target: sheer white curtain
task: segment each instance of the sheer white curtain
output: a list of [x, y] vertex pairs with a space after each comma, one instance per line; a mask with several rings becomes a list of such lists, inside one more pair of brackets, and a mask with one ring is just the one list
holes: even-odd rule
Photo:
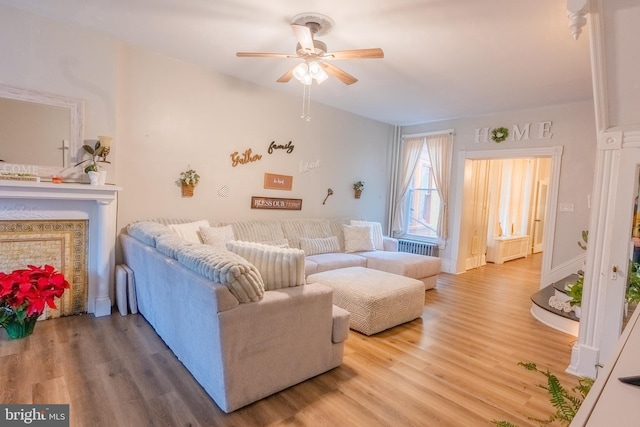
[[425, 142], [425, 137], [416, 137], [414, 138], [407, 138], [403, 140], [401, 151], [401, 163], [399, 173], [398, 185], [395, 197], [392, 226], [394, 234], [403, 233], [404, 215], [404, 208], [403, 210], [404, 199], [410, 184], [423, 147]]
[[440, 210], [438, 220], [437, 228], [438, 244], [443, 249], [446, 245], [446, 240], [448, 236], [448, 203], [450, 183], [450, 175], [452, 151], [452, 133], [427, 136], [426, 144], [430, 159], [436, 189], [441, 200]]

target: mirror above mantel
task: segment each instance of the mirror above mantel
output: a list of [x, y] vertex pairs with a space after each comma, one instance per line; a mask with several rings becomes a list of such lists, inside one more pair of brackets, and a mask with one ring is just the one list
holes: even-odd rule
[[79, 173], [71, 167], [83, 158], [83, 120], [84, 100], [32, 90], [0, 85], [0, 160], [7, 164], [30, 165], [38, 167], [38, 175], [44, 180], [50, 180], [52, 175], [61, 175], [71, 180], [77, 180]]

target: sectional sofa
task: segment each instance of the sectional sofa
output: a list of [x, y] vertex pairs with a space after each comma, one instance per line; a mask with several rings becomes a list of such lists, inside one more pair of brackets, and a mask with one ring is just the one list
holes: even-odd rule
[[411, 276], [432, 287], [440, 270], [440, 259], [396, 252], [397, 241], [382, 236], [379, 225], [342, 219], [327, 220], [296, 220], [248, 221], [229, 224], [212, 224], [207, 221], [143, 221], [130, 224], [120, 236], [124, 262], [134, 273], [138, 310], [223, 411], [230, 412], [342, 364], [344, 342], [348, 336], [350, 313], [333, 304], [333, 292], [330, 287], [305, 280], [311, 274], [346, 267], [365, 267]]

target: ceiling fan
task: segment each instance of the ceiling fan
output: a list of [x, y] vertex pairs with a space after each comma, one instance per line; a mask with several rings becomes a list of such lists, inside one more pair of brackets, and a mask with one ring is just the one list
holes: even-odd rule
[[291, 26], [298, 41], [295, 54], [260, 52], [237, 52], [237, 57], [302, 58], [304, 62], [295, 64], [276, 81], [282, 83], [289, 82], [293, 76], [305, 85], [309, 85], [315, 80], [319, 84], [331, 75], [346, 84], [350, 85], [358, 81], [355, 77], [327, 61], [332, 60], [383, 58], [384, 54], [381, 48], [375, 48], [348, 50], [329, 52], [325, 43], [314, 38], [327, 34], [334, 26], [333, 20], [327, 16], [315, 13], [305, 13], [294, 16], [291, 20]]

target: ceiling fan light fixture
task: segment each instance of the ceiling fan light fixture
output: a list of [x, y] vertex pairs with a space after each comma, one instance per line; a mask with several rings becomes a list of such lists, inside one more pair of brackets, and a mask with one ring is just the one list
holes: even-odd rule
[[309, 72], [309, 68], [305, 61], [296, 66], [293, 71], [293, 75], [297, 80], [302, 81], [304, 77], [309, 75], [308, 70]]
[[316, 77], [321, 73], [322, 69], [320, 65], [317, 61], [310, 61], [308, 65], [309, 74], [314, 78], [318, 78]]
[[301, 80], [301, 82], [305, 85], [311, 85], [313, 81], [313, 79], [311, 75], [309, 74], [305, 74]]
[[318, 84], [320, 84], [327, 79], [328, 79], [329, 76], [324, 69], [320, 69], [316, 76], [314, 76], [315, 79]]

